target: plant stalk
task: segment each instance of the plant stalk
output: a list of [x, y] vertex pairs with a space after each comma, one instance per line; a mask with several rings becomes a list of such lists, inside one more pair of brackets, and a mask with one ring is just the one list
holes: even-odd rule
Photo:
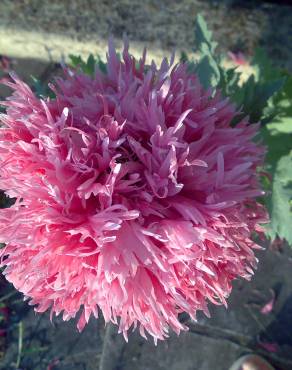
[[118, 327], [110, 322], [106, 324], [105, 333], [103, 344], [103, 348], [100, 360], [99, 370], [117, 370], [120, 364], [122, 357], [123, 352], [126, 345], [125, 339], [122, 334], [118, 334]]

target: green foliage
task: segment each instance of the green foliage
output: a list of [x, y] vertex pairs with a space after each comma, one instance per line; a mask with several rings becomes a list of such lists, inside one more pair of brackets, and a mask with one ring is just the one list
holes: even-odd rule
[[265, 109], [268, 105], [269, 99], [282, 88], [284, 82], [284, 78], [276, 79], [271, 81], [259, 80], [256, 79], [255, 75], [251, 75], [248, 79], [242, 86], [238, 87], [231, 99], [241, 108], [242, 112], [242, 116], [249, 115], [249, 119], [251, 123], [259, 122], [260, 120], [264, 121], [265, 117], [264, 113]]
[[197, 50], [199, 50], [201, 57], [199, 61], [194, 66], [194, 62], [192, 67], [198, 75], [201, 83], [207, 90], [210, 86], [215, 87], [219, 84], [221, 75], [220, 70], [220, 66], [218, 57], [215, 53], [217, 43], [212, 40], [212, 34], [210, 30], [208, 30], [207, 25], [204, 19], [201, 15], [198, 15], [196, 19], [195, 26], [195, 33]]
[[292, 95], [292, 75], [285, 71], [280, 71], [282, 78], [286, 80], [283, 85], [283, 88], [268, 101], [268, 105], [264, 112], [265, 117], [267, 117], [267, 121], [269, 122], [273, 121], [274, 125], [270, 127], [276, 130], [280, 131], [282, 132], [291, 133], [291, 123], [292, 111], [292, 101], [291, 103]]
[[272, 186], [272, 193], [268, 205], [270, 213], [271, 221], [267, 229], [268, 235], [273, 239], [277, 236], [287, 240], [292, 245], [292, 202], [292, 176], [291, 172], [292, 168], [292, 151], [287, 155], [281, 157], [275, 165]]
[[292, 76], [287, 75], [287, 78], [283, 88], [270, 102], [270, 106], [274, 114], [271, 120], [262, 129], [262, 133], [264, 141], [268, 147], [268, 151], [266, 159], [266, 167], [272, 176], [272, 180], [268, 189], [271, 195], [267, 200], [267, 205], [269, 210], [271, 222], [267, 228], [267, 234], [273, 239], [277, 236], [288, 241], [289, 244], [292, 245], [292, 210], [291, 206], [292, 192], [292, 83]]
[[291, 206], [292, 200], [292, 75], [287, 72], [273, 66], [264, 50], [257, 50], [251, 62], [254, 72], [245, 82], [240, 83], [241, 75], [236, 68], [226, 68], [222, 62], [222, 57], [216, 53], [216, 44], [212, 39], [212, 34], [208, 29], [203, 17], [198, 15], [195, 23], [196, 49], [201, 54], [198, 62], [188, 59], [186, 54], [182, 54], [182, 61], [189, 61], [190, 71], [198, 74], [200, 81], [205, 88], [211, 87], [220, 89], [223, 95], [229, 97], [242, 111], [233, 123], [235, 124], [245, 116], [249, 116], [250, 123], [261, 122], [262, 126], [261, 133], [268, 150], [265, 167], [271, 176], [271, 182], [265, 177], [265, 186], [268, 195], [265, 199], [270, 215], [271, 221], [267, 228], [267, 235], [273, 239], [277, 236], [288, 241], [292, 246], [292, 210]]
[[210, 52], [210, 53], [214, 54], [215, 50], [217, 46], [217, 42], [213, 41], [212, 38], [212, 32], [208, 29], [207, 24], [205, 20], [200, 13], [196, 18], [195, 25], [195, 34], [197, 46], [198, 50], [202, 50], [205, 44]]
[[[286, 77], [282, 75], [280, 71], [275, 71], [266, 55], [261, 49], [256, 52], [252, 62], [255, 70], [255, 74], [250, 76], [241, 86], [240, 81], [240, 72], [235, 68], [228, 68], [224, 67], [222, 57], [216, 53], [216, 49], [217, 43], [212, 40], [212, 34], [202, 16], [198, 14], [195, 24], [196, 49], [200, 54], [200, 58], [198, 62], [190, 61], [191, 71], [195, 71], [198, 75], [201, 83], [206, 88], [210, 87], [219, 88], [224, 96], [228, 96], [237, 106], [241, 108], [242, 113], [238, 120], [242, 117], [248, 115], [250, 122], [257, 122], [263, 118], [268, 118], [263, 114], [269, 103], [270, 98], [282, 88]], [[182, 55], [186, 60], [186, 54]], [[265, 112], [270, 114], [273, 112]]]
[[211, 86], [213, 87], [217, 86], [219, 81], [220, 81], [220, 71], [216, 62], [209, 53], [206, 53], [201, 59], [198, 64], [196, 68], [196, 72], [199, 76], [201, 84], [202, 84], [206, 89]]
[[[255, 72], [245, 83], [242, 87], [241, 91], [249, 90], [250, 98], [248, 99], [246, 95], [242, 102], [244, 107], [243, 109], [250, 117], [250, 122], [257, 122], [261, 120], [262, 124], [268, 122], [277, 114], [275, 107], [275, 101], [277, 94], [281, 92], [287, 78], [284, 72], [277, 68], [273, 67], [267, 54], [261, 49], [257, 49], [251, 63]], [[253, 81], [249, 81], [252, 77]], [[240, 104], [240, 101], [236, 102]]]
[[278, 79], [283, 81], [281, 90], [271, 97], [263, 113], [263, 118], [265, 125], [262, 129], [263, 138], [268, 148], [268, 152], [266, 158], [266, 166], [272, 176], [269, 190], [271, 194], [267, 201], [267, 205], [269, 210], [271, 221], [267, 228], [267, 234], [273, 239], [277, 236], [287, 240], [292, 246], [292, 211], [291, 207], [292, 191], [292, 91], [292, 75], [285, 71], [275, 68], [268, 62], [268, 58], [262, 52], [257, 54], [258, 66], [258, 78], [265, 80]]
[[80, 68], [82, 71], [90, 76], [93, 76], [95, 72], [96, 67], [100, 69], [103, 73], [106, 73], [106, 64], [101, 60], [100, 56], [99, 56], [94, 57], [91, 53], [85, 62], [81, 56], [69, 55], [70, 61], [70, 65], [74, 68]]
[[53, 91], [49, 89], [49, 87], [43, 83], [38, 79], [36, 77], [32, 76], [32, 88], [36, 95], [42, 99], [44, 99], [48, 97], [53, 98], [51, 99], [55, 98], [55, 95]]

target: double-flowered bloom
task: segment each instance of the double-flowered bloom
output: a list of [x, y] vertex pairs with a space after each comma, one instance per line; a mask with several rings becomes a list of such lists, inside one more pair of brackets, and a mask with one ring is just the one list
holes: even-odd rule
[[204, 90], [195, 75], [189, 73], [185, 63], [174, 65], [164, 59], [160, 67], [145, 64], [145, 55], [138, 61], [130, 55], [126, 43], [120, 59], [110, 42], [106, 73], [97, 69], [94, 77], [90, 77], [79, 71], [67, 69], [63, 79], [59, 78], [51, 88], [56, 98], [39, 99], [16, 75], [4, 82], [14, 90], [13, 95], [4, 102], [8, 111], [1, 116], [2, 127], [0, 131], [0, 188], [17, 200], [13, 206], [0, 212], [0, 240], [7, 244], [1, 251], [6, 278], [29, 299], [39, 312], [50, 310], [68, 320], [81, 311], [77, 327], [82, 330], [92, 313], [96, 318], [100, 308], [106, 321], [116, 322], [126, 337], [129, 328], [138, 326], [142, 336], [147, 332], [157, 340], [166, 337], [170, 327], [177, 333], [187, 328], [177, 319], [180, 312], [187, 312], [193, 319], [199, 309], [208, 314], [207, 302], [224, 305], [231, 290], [231, 282], [238, 277], [249, 278], [256, 266], [254, 250], [258, 246], [250, 239], [253, 231], [261, 232], [260, 224], [266, 220], [265, 209], [255, 201], [261, 194], [257, 170], [263, 161], [264, 149], [255, 141], [258, 125], [249, 125], [246, 118], [233, 128], [230, 123], [237, 113], [235, 107], [218, 92]]

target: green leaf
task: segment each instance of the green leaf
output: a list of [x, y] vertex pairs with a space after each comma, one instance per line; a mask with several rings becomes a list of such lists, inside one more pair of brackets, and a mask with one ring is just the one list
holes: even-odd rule
[[70, 61], [70, 65], [74, 68], [80, 67], [84, 65], [85, 63], [81, 57], [82, 56], [78, 56], [70, 54], [69, 57]]
[[292, 149], [292, 136], [290, 135], [284, 134], [278, 131], [268, 129], [271, 127], [268, 125], [262, 127], [261, 131], [261, 135], [264, 141], [264, 142], [268, 149], [266, 156], [266, 164], [271, 173], [273, 173], [277, 164], [281, 157], [288, 155]]
[[184, 51], [182, 51], [180, 57], [180, 62], [183, 63], [188, 62], [189, 60], [187, 53]]
[[91, 54], [90, 54], [87, 60], [87, 65], [86, 63], [87, 70], [87, 72], [89, 75], [93, 75], [95, 71], [95, 65], [97, 64], [95, 59], [93, 55]]
[[98, 54], [97, 59], [97, 64], [101, 72], [105, 74], [107, 73], [107, 64], [103, 62], [100, 56]]
[[274, 118], [282, 119], [282, 117], [292, 117], [292, 75], [286, 71], [282, 71], [282, 77], [286, 79], [283, 88], [269, 100], [268, 105], [265, 110], [265, 114], [269, 119], [269, 121], [274, 120]]
[[217, 46], [216, 42], [212, 40], [212, 32], [208, 29], [207, 24], [205, 20], [201, 14], [198, 14], [195, 21], [195, 34], [196, 42], [197, 46], [200, 51], [203, 49], [203, 45], [206, 44], [211, 53], [213, 54]]
[[220, 81], [218, 87], [222, 92], [225, 97], [229, 97], [235, 95], [236, 93], [239, 89], [240, 74], [241, 73], [237, 72], [237, 67], [233, 68], [226, 69], [220, 66]]
[[210, 87], [216, 88], [220, 80], [220, 72], [217, 64], [212, 56], [207, 54], [203, 56], [203, 57], [199, 62], [196, 67], [196, 72], [199, 78], [201, 83], [204, 87], [206, 90]]
[[106, 64], [101, 60], [100, 56], [98, 56], [94, 57], [91, 53], [88, 57], [86, 62], [83, 60], [81, 56], [69, 55], [70, 61], [70, 65], [75, 69], [79, 68], [86, 74], [90, 76], [94, 76], [96, 66], [102, 71], [100, 72], [106, 73]]
[[249, 119], [251, 123], [254, 123], [260, 121], [263, 115], [264, 110], [268, 103], [269, 99], [283, 87], [286, 78], [282, 78], [271, 81], [256, 81], [256, 77], [252, 74], [245, 83], [241, 87], [236, 90], [234, 94], [231, 98], [237, 105], [242, 107], [243, 115], [249, 115]]
[[201, 83], [206, 90], [210, 87], [216, 88], [219, 83], [221, 74], [220, 73], [218, 58], [215, 54], [217, 43], [212, 40], [212, 32], [208, 30], [207, 25], [203, 17], [199, 14], [196, 18], [195, 27], [195, 34], [197, 46], [200, 52], [200, 59], [195, 68], [195, 72], [196, 72], [199, 78]]
[[273, 239], [277, 236], [285, 240], [292, 245], [292, 211], [291, 207], [292, 193], [292, 151], [287, 155], [282, 157], [277, 163], [273, 178], [271, 199], [269, 204], [271, 221], [268, 227], [268, 235]]
[[32, 83], [32, 88], [36, 95], [41, 98], [44, 99], [48, 97], [53, 98], [51, 99], [55, 98], [55, 95], [53, 91], [46, 85], [40, 81], [40, 80], [33, 76], [31, 76], [33, 82]]
[[281, 73], [279, 69], [273, 66], [268, 55], [265, 50], [261, 48], [257, 48], [251, 62], [251, 65], [254, 66], [255, 70], [256, 80], [259, 81], [265, 81], [274, 80], [281, 77]]
[[266, 157], [266, 168], [272, 176], [272, 181], [266, 193], [270, 195], [266, 198], [266, 204], [269, 211], [271, 222], [266, 228], [268, 236], [273, 239], [277, 236], [284, 238], [292, 245], [291, 231], [292, 215], [291, 208], [292, 186], [292, 135], [275, 130], [273, 124], [268, 124], [262, 128], [261, 133], [268, 150]]

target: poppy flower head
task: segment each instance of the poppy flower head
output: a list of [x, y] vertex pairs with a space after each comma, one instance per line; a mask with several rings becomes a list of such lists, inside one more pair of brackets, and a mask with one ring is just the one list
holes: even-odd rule
[[265, 211], [255, 198], [262, 195], [256, 169], [263, 161], [264, 149], [255, 140], [258, 128], [244, 119], [233, 128], [230, 123], [238, 113], [233, 104], [212, 89], [205, 91], [194, 74], [190, 74], [186, 64], [163, 60], [160, 66], [145, 64], [145, 52], [139, 61], [131, 56], [126, 42], [120, 59], [110, 41], [105, 73], [97, 69], [93, 78], [77, 70], [65, 69], [63, 78], [58, 78], [51, 86], [56, 98], [41, 99], [15, 75], [3, 82], [15, 91], [4, 103], [7, 112], [1, 115], [0, 144], [0, 188], [17, 200], [13, 206], [0, 212], [1, 242], [7, 244], [1, 252], [5, 277], [35, 305], [38, 312], [62, 313], [65, 321], [81, 312], [77, 327], [82, 330], [92, 314], [97, 317], [100, 309], [106, 321], [116, 322], [126, 338], [129, 328], [138, 326], [142, 337], [147, 332], [157, 340], [167, 338], [169, 327], [178, 333], [188, 328], [177, 319], [180, 313], [187, 312], [194, 320], [198, 309], [208, 314], [207, 303], [224, 304], [231, 291], [231, 283], [236, 277], [250, 278], [257, 263], [253, 250], [259, 247], [250, 239], [253, 231], [262, 232], [259, 224], [267, 220]]

